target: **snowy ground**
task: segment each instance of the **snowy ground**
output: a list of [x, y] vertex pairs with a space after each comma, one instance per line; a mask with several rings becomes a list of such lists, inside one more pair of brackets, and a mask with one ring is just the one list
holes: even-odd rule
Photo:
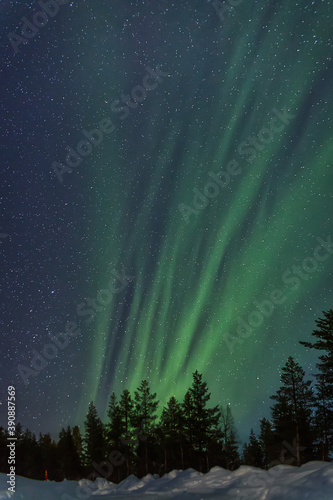
[[6, 474], [0, 474], [0, 499], [8, 498], [30, 500], [86, 500], [90, 498], [94, 500], [123, 500], [127, 499], [134, 500], [162, 500], [166, 499], [211, 500], [223, 499], [232, 500], [279, 500], [283, 499], [294, 500], [324, 500], [333, 499], [333, 463], [329, 464], [325, 462], [310, 462], [298, 468], [286, 465], [278, 465], [267, 471], [262, 470], [247, 466], [243, 466], [232, 472], [216, 467], [206, 474], [202, 474], [192, 469], [181, 471], [173, 471], [159, 478], [149, 475], [140, 480], [132, 476], [117, 485], [100, 478], [94, 483], [88, 480], [55, 482], [51, 481], [43, 482], [16, 477], [16, 493], [9, 492]]

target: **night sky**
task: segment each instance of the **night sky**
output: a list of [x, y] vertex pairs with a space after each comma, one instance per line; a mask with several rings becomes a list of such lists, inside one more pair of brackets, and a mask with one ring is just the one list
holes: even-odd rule
[[[329, 1], [230, 0], [226, 2], [146, 0], [77, 0], [47, 7], [47, 15], [37, 2], [0, 0], [1, 218], [0, 222], [1, 288], [1, 372], [0, 401], [5, 402], [8, 384], [17, 390], [17, 420], [36, 433], [50, 431], [56, 437], [62, 426], [82, 424], [92, 399], [103, 419], [111, 391], [119, 395], [126, 387], [132, 392], [146, 378], [163, 406], [173, 394], [181, 401], [197, 368], [209, 385], [213, 404], [231, 404], [240, 438], [245, 439], [261, 417], [269, 417], [270, 397], [279, 388], [279, 370], [291, 354], [310, 375], [315, 372], [316, 356], [297, 343], [310, 338], [316, 319], [333, 306], [332, 87], [333, 76], [331, 32], [333, 8]], [[6, 426], [6, 404], [1, 405], [0, 425]]]

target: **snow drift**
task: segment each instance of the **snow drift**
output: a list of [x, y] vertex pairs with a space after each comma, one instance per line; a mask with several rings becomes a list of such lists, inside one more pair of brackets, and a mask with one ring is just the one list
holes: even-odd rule
[[242, 466], [235, 471], [230, 471], [217, 467], [212, 468], [208, 474], [202, 474], [190, 468], [184, 471], [175, 470], [160, 477], [149, 474], [141, 479], [131, 476], [127, 478], [119, 484], [114, 484], [100, 477], [94, 482], [84, 479], [77, 481], [66, 481], [61, 482], [47, 481], [42, 482], [21, 477], [16, 477], [15, 493], [8, 491], [7, 476], [0, 473], [0, 499], [49, 500], [98, 500], [142, 499], [155, 500], [171, 499], [206, 500], [279, 500], [283, 499], [294, 500], [333, 500], [333, 463], [321, 462], [310, 462], [298, 468], [288, 465], [278, 465], [267, 471], [248, 466]]

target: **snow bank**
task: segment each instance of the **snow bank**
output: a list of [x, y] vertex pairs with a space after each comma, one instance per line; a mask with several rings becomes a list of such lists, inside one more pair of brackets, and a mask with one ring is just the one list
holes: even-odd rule
[[16, 477], [16, 493], [11, 493], [8, 489], [7, 478], [5, 474], [0, 474], [0, 499], [49, 500], [103, 500], [140, 500], [144, 499], [153, 500], [171, 499], [176, 500], [279, 500], [283, 499], [294, 500], [333, 500], [333, 463], [321, 462], [310, 462], [298, 468], [286, 465], [278, 465], [267, 471], [247, 466], [243, 466], [233, 472], [217, 467], [212, 468], [209, 473], [203, 474], [191, 469], [183, 471], [173, 471], [161, 477], [149, 474], [140, 480], [132, 475], [117, 485], [100, 478], [94, 482], [84, 479], [77, 481], [64, 481], [60, 483], [50, 481], [44, 482], [32, 480], [21, 477]]

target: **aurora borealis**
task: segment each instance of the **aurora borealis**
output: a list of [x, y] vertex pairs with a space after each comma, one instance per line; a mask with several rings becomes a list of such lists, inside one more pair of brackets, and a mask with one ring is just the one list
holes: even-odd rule
[[[91, 399], [103, 417], [110, 393], [136, 389], [143, 378], [149, 380], [163, 407], [172, 394], [181, 400], [197, 368], [207, 382], [215, 404], [230, 402], [241, 439], [266, 415], [279, 382], [279, 369], [291, 354], [309, 374], [315, 372], [316, 357], [297, 342], [308, 339], [321, 312], [332, 307], [333, 238], [332, 219], [332, 54], [331, 31], [332, 5], [325, 1], [276, 2], [272, 1], [203, 2], [76, 0], [59, 6], [59, 11], [15, 52], [7, 34], [20, 32], [23, 15], [29, 20], [42, 8], [37, 2], [0, 1], [2, 62], [1, 67], [1, 160], [3, 165], [1, 225], [1, 254], [2, 258], [1, 395], [9, 385], [16, 385], [18, 421], [36, 432], [58, 432], [62, 426], [82, 423]], [[29, 367], [35, 349], [40, 354], [53, 335], [63, 332], [67, 322], [74, 322], [80, 330], [43, 369], [30, 376], [27, 386], [20, 375], [18, 365]], [[260, 313], [260, 304], [275, 297], [276, 303], [264, 313]], [[53, 162], [67, 167], [57, 177]], [[103, 135], [88, 135], [104, 126]], [[70, 151], [72, 166], [65, 162]]]

